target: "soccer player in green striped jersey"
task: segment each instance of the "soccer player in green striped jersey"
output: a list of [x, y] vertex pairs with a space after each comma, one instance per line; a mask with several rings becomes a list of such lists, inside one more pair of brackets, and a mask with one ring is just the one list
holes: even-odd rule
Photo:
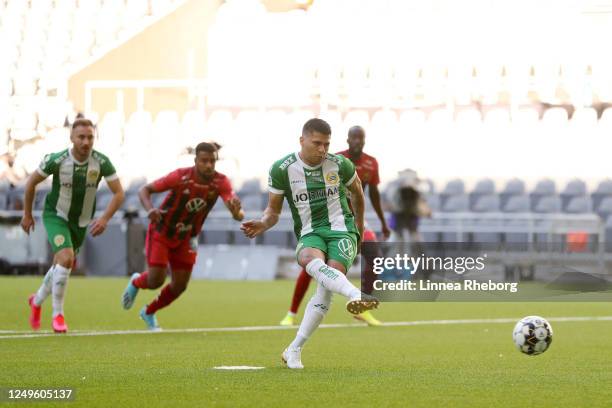
[[[269, 175], [269, 203], [261, 219], [244, 222], [241, 228], [247, 237], [253, 238], [271, 228], [278, 222], [284, 199], [288, 201], [294, 224], [294, 231], [299, 240], [296, 252], [297, 262], [319, 283], [316, 292], [308, 304], [296, 337], [281, 355], [289, 368], [303, 368], [301, 361], [301, 349], [307, 340], [317, 328], [328, 311], [333, 293], [338, 293], [348, 298], [347, 310], [354, 315], [377, 307], [379, 301], [371, 296], [364, 294], [344, 276], [355, 259], [360, 238], [363, 234], [364, 218], [364, 193], [354, 166], [350, 160], [342, 156], [328, 153], [332, 129], [326, 121], [314, 118], [304, 124], [300, 138], [301, 150], [283, 157], [272, 165]], [[347, 192], [350, 192], [354, 215], [348, 204]]]
[[[93, 237], [103, 234], [110, 219], [123, 202], [124, 193], [114, 167], [107, 157], [93, 149], [94, 137], [93, 123], [89, 120], [82, 118], [73, 123], [70, 136], [72, 147], [59, 152], [46, 155], [37, 170], [29, 178], [25, 187], [24, 214], [21, 223], [22, 229], [27, 233], [34, 229], [34, 219], [32, 215], [32, 206], [36, 185], [52, 175], [52, 189], [46, 196], [42, 219], [54, 254], [53, 265], [46, 274], [38, 291], [28, 299], [31, 308], [30, 323], [34, 330], [39, 330], [40, 324], [41, 304], [52, 293], [53, 318], [52, 323], [53, 330], [58, 333], [67, 331], [63, 309], [66, 287], [69, 275], [74, 264], [75, 256], [84, 241], [88, 226]], [[101, 177], [105, 177], [113, 196], [102, 216], [92, 222], [95, 209], [96, 193]]]

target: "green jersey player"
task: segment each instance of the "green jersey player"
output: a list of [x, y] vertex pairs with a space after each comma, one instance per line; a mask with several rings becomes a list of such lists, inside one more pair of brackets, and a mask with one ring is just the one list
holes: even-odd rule
[[[123, 190], [112, 163], [107, 157], [93, 149], [94, 129], [92, 121], [80, 118], [73, 123], [70, 137], [73, 147], [59, 152], [46, 155], [37, 170], [29, 178], [25, 187], [24, 214], [20, 224], [27, 234], [34, 229], [34, 219], [32, 215], [32, 204], [36, 186], [49, 176], [53, 177], [51, 191], [47, 194], [42, 219], [54, 254], [53, 265], [46, 274], [38, 291], [28, 299], [31, 307], [30, 324], [34, 330], [39, 330], [40, 324], [41, 304], [52, 293], [53, 318], [52, 325], [54, 332], [67, 332], [67, 327], [64, 317], [63, 305], [68, 277], [73, 266], [76, 254], [83, 243], [88, 225], [92, 236], [98, 236], [104, 232], [108, 221], [122, 204], [124, 196]], [[104, 176], [113, 195], [113, 197], [102, 216], [92, 222], [95, 206], [97, 186]]]
[[[320, 119], [311, 119], [304, 124], [300, 139], [301, 151], [283, 157], [272, 165], [269, 175], [269, 203], [261, 219], [244, 222], [241, 228], [247, 237], [252, 238], [273, 227], [278, 221], [284, 198], [288, 201], [298, 242], [296, 253], [297, 261], [318, 283], [317, 291], [309, 302], [295, 339], [281, 355], [289, 368], [303, 368], [301, 361], [301, 350], [306, 341], [319, 325], [330, 308], [332, 293], [338, 293], [348, 298], [347, 310], [354, 315], [377, 307], [378, 300], [361, 292], [345, 276], [357, 253], [358, 243], [363, 232], [364, 220], [364, 194], [354, 166], [350, 160], [342, 156], [328, 153], [331, 131], [330, 125]], [[352, 213], [347, 200], [347, 191], [351, 193]]]

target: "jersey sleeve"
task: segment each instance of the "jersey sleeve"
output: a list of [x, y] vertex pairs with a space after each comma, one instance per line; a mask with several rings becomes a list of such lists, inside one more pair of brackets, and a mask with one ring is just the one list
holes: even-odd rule
[[218, 192], [223, 201], [226, 202], [233, 198], [234, 194], [229, 178], [224, 176], [220, 181], [218, 188]]
[[357, 173], [354, 164], [348, 159], [343, 156], [338, 156], [342, 158], [339, 165], [339, 169], [340, 177], [341, 181], [347, 186], [351, 185], [357, 176]]
[[101, 164], [101, 176], [105, 178], [107, 182], [112, 181], [118, 179], [118, 177], [115, 168], [110, 160], [106, 159]]
[[270, 168], [268, 180], [268, 190], [272, 193], [280, 195], [284, 195], [285, 186], [283, 181], [284, 177], [283, 176], [283, 172], [276, 163]]
[[380, 184], [379, 167], [377, 159], [373, 159], [374, 169], [369, 182], [370, 185], [376, 185]]
[[47, 177], [57, 171], [59, 164], [54, 159], [53, 154], [46, 154], [37, 168], [37, 172], [43, 177]]
[[181, 179], [181, 175], [179, 170], [176, 170], [163, 177], [156, 180], [151, 183], [155, 192], [160, 192], [169, 190], [173, 188], [178, 185]]

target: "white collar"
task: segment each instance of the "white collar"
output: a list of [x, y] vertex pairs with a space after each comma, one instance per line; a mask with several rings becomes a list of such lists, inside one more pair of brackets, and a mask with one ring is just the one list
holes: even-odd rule
[[299, 153], [300, 152], [296, 152], [295, 155], [298, 163], [302, 166], [310, 170], [314, 170], [319, 168], [323, 165], [323, 161], [322, 163], [316, 166], [311, 166], [307, 164], [300, 158]]
[[72, 147], [68, 149], [69, 153], [70, 156], [75, 163], [79, 165], [83, 165], [87, 163], [88, 162], [91, 155], [91, 151], [90, 154], [83, 162], [79, 162], [74, 156], [72, 152], [73, 147], [72, 149]]

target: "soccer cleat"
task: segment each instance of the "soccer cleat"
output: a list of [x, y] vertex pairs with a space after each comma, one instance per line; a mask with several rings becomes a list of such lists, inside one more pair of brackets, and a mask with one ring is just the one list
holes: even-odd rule
[[363, 293], [358, 297], [354, 298], [348, 301], [346, 305], [346, 308], [348, 312], [354, 315], [358, 315], [363, 313], [363, 312], [377, 308], [379, 303], [378, 299], [368, 294]]
[[145, 306], [141, 309], [140, 313], [140, 317], [146, 324], [148, 329], [152, 331], [161, 331], [161, 329], [158, 324], [157, 321], [155, 314], [147, 314], [146, 311], [146, 306]]
[[122, 304], [123, 308], [127, 310], [130, 309], [133, 305], [135, 298], [138, 293], [139, 288], [138, 288], [132, 283], [134, 279], [138, 278], [141, 275], [138, 273], [134, 273], [131, 277], [128, 284], [123, 293], [122, 300]]
[[41, 319], [41, 306], [36, 306], [34, 302], [35, 295], [33, 293], [29, 298], [28, 300], [31, 310], [29, 321], [31, 326], [33, 330], [38, 330], [40, 329]]
[[284, 350], [281, 356], [282, 360], [287, 366], [288, 368], [293, 369], [303, 369], [304, 367], [301, 361], [301, 348], [296, 348], [290, 349], [289, 347]]
[[62, 314], [58, 314], [53, 318], [52, 323], [52, 327], [55, 333], [66, 333], [67, 331], [67, 326], [65, 322], [64, 316]]
[[366, 311], [362, 313], [357, 315], [352, 316], [356, 319], [362, 321], [366, 323], [370, 326], [381, 326], [382, 322], [377, 319], [372, 315], [370, 311]]
[[282, 326], [291, 326], [295, 325], [295, 315], [290, 312], [278, 323]]

